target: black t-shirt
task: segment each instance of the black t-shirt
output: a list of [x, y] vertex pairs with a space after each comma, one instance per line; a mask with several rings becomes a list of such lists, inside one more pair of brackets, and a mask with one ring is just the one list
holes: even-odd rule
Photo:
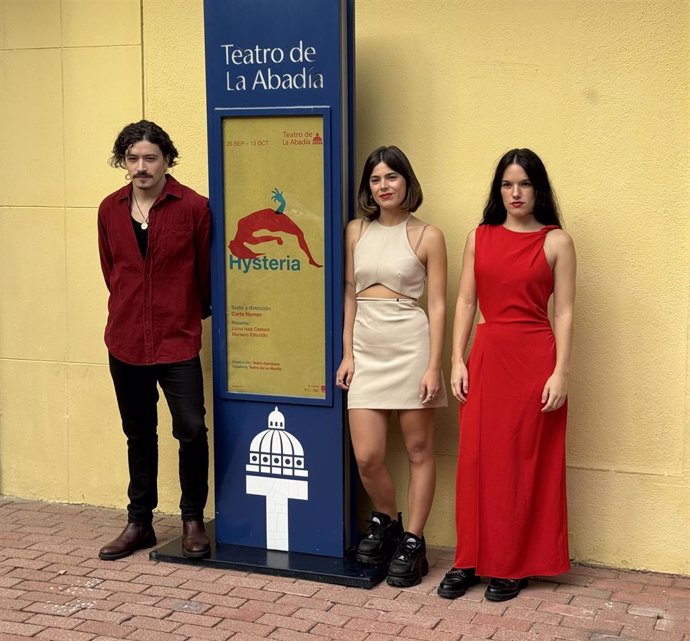
[[148, 229], [142, 229], [141, 224], [133, 218], [131, 218], [133, 227], [139, 248], [141, 255], [145, 258], [147, 250], [148, 242]]

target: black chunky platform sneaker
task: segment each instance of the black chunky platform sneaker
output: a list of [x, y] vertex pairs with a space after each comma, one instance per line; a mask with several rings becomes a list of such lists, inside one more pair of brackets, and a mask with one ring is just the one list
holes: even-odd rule
[[428, 573], [429, 565], [426, 556], [426, 548], [424, 536], [419, 537], [409, 532], [404, 532], [389, 566], [387, 581], [388, 585], [399, 587], [411, 587], [421, 583], [422, 577]]
[[356, 560], [362, 563], [376, 565], [388, 563], [397, 547], [402, 530], [402, 515], [398, 512], [398, 519], [392, 519], [386, 514], [374, 511], [369, 522], [369, 526], [357, 549]]

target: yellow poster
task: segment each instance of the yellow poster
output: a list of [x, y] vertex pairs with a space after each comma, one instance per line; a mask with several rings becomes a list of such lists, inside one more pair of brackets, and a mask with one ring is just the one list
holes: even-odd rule
[[325, 399], [325, 331], [323, 117], [318, 116], [235, 117], [223, 119], [226, 276], [227, 377], [229, 392]]

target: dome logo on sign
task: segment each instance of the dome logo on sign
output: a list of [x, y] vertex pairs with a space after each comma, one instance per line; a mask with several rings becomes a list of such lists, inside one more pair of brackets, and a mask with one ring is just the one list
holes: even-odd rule
[[305, 457], [303, 447], [297, 438], [285, 429], [285, 417], [276, 407], [268, 416], [267, 429], [258, 433], [251, 442], [249, 449], [249, 462], [246, 466], [246, 494], [266, 497], [266, 549], [289, 551], [289, 525], [288, 514], [289, 500], [308, 500], [308, 472], [305, 466]]

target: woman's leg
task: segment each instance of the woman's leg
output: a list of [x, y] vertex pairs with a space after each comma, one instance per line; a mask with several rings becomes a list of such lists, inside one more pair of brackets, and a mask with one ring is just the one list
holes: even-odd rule
[[385, 463], [387, 433], [390, 411], [383, 410], [355, 409], [349, 411], [351, 438], [361, 480], [374, 506], [369, 525], [358, 545], [356, 558], [360, 562], [368, 564], [388, 564], [397, 547], [402, 530], [402, 524], [397, 513], [394, 483]]
[[406, 530], [421, 538], [431, 508], [435, 491], [436, 479], [436, 469], [433, 445], [434, 429], [434, 408], [413, 410], [403, 410], [399, 412], [399, 417], [403, 439], [406, 447], [410, 468], [410, 475], [408, 491], [408, 510]]
[[389, 565], [387, 579], [389, 585], [400, 587], [409, 587], [419, 584], [429, 568], [426, 556], [426, 548], [423, 532], [433, 499], [435, 488], [435, 465], [433, 447], [434, 409], [429, 409], [399, 411], [399, 416], [402, 433], [408, 456], [410, 471], [408, 495], [408, 526], [400, 538], [399, 544]]
[[372, 501], [375, 510], [388, 515], [392, 519], [397, 519], [397, 512], [394, 483], [385, 463], [388, 424], [391, 411], [383, 410], [359, 409], [350, 409], [349, 414], [349, 424], [351, 439], [360, 477], [367, 493]]

